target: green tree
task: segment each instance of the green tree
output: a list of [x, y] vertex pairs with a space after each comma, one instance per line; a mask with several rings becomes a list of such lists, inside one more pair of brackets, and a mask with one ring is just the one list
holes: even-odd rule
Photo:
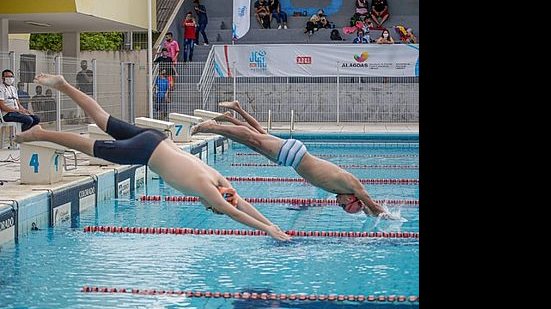
[[[123, 33], [119, 32], [89, 32], [80, 34], [80, 50], [90, 50], [88, 51], [97, 50], [101, 51], [112, 50], [120, 50], [124, 41]], [[30, 39], [30, 49], [56, 52], [60, 52], [62, 49], [62, 34], [58, 33], [32, 33]]]

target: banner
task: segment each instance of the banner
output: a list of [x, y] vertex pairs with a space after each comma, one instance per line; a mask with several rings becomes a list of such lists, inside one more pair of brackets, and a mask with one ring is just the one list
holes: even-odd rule
[[215, 59], [215, 77], [230, 77], [234, 75], [241, 77], [296, 76], [318, 77], [323, 76], [377, 76], [381, 77], [414, 76], [419, 76], [419, 44], [396, 44], [392, 45], [378, 44], [300, 44], [287, 45], [268, 44], [264, 45], [214, 45]]
[[241, 38], [249, 31], [250, 25], [250, 0], [233, 0], [233, 13], [232, 36], [232, 40], [237, 40]]

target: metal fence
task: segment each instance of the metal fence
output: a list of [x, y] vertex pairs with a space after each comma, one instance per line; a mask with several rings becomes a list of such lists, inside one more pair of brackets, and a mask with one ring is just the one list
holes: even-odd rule
[[419, 121], [419, 85], [418, 77], [359, 77], [347, 76], [325, 77], [246, 77], [226, 78], [214, 77], [213, 59], [210, 54], [206, 62], [186, 63], [177, 63], [172, 66], [176, 73], [174, 88], [169, 94], [169, 101], [164, 103], [155, 96], [155, 118], [166, 119], [169, 112], [193, 114], [193, 110], [198, 108], [221, 112], [217, 104], [222, 101], [230, 101], [236, 99], [260, 121], [268, 121], [268, 115], [271, 111], [271, 120], [277, 122], [289, 122], [293, 109], [295, 122], [377, 122], [400, 123]]
[[[33, 79], [35, 75], [41, 72], [49, 74], [62, 74], [68, 82], [94, 98], [109, 113], [116, 117], [126, 120], [134, 120], [134, 97], [135, 93], [134, 82], [134, 64], [106, 61], [98, 61], [91, 59], [72, 58], [40, 53], [19, 54], [12, 52], [8, 53], [0, 53], [0, 63], [2, 69], [9, 68], [14, 72], [21, 104], [41, 118], [41, 124], [48, 129], [64, 131], [85, 131], [87, 124], [94, 123], [69, 97], [58, 91], [34, 83]], [[85, 70], [83, 60], [87, 64]]]

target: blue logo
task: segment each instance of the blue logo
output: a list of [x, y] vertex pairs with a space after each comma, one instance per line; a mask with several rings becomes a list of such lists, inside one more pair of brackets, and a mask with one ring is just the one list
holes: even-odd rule
[[250, 55], [249, 62], [249, 66], [251, 70], [256, 71], [265, 71], [267, 68], [266, 55], [266, 51], [264, 50], [253, 50]]
[[242, 6], [238, 8], [238, 16], [241, 17], [245, 16], [247, 6]]

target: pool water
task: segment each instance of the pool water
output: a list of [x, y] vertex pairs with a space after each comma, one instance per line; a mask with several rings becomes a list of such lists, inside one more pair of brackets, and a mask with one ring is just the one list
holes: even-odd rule
[[[382, 308], [413, 305], [409, 302], [386, 304], [344, 302], [282, 301], [188, 298], [180, 296], [82, 293], [80, 289], [85, 285], [92, 286], [126, 288], [233, 292], [380, 295], [419, 295], [419, 241], [415, 239], [399, 239], [294, 237], [291, 242], [281, 243], [264, 236], [180, 235], [162, 235], [83, 233], [83, 227], [89, 225], [104, 225], [150, 227], [176, 227], [230, 229], [251, 229], [224, 216], [214, 215], [195, 202], [147, 202], [133, 198], [104, 202], [77, 218], [75, 227], [64, 226], [36, 231], [14, 243], [4, 245], [0, 254], [0, 307], [15, 308], [231, 308]], [[254, 204], [265, 216], [285, 230], [328, 231], [419, 231], [419, 207], [390, 207], [394, 211], [399, 210], [407, 222], [382, 221], [359, 214], [347, 214], [335, 206], [297, 208], [292, 205], [272, 203]], [[418, 148], [415, 143], [382, 145], [365, 143], [352, 143], [345, 147], [316, 141], [307, 145], [309, 151], [337, 164], [374, 165], [418, 165]], [[232, 166], [232, 163], [270, 163], [264, 158], [233, 142], [232, 150], [221, 155], [209, 155], [209, 163], [226, 176], [299, 177], [291, 167]], [[242, 197], [262, 197], [335, 198], [333, 194], [304, 183], [268, 182], [231, 182]], [[364, 185], [374, 199], [419, 199], [419, 185]], [[347, 169], [359, 178], [418, 178], [418, 169]], [[182, 195], [158, 179], [154, 179], [140, 192], [150, 195]]]

